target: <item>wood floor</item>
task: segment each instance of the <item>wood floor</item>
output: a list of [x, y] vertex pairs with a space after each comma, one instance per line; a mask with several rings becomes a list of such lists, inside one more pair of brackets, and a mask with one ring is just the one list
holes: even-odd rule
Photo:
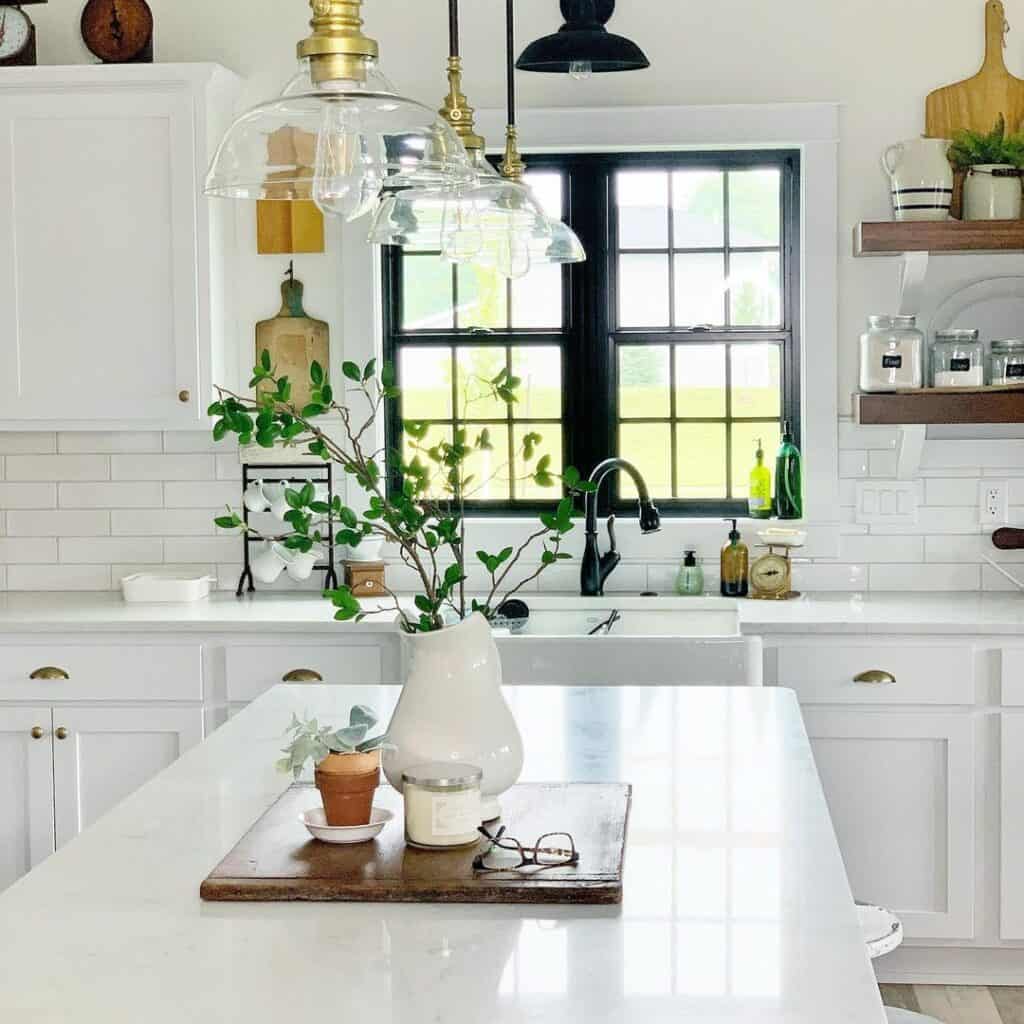
[[901, 985], [881, 984], [880, 988], [883, 1001], [888, 1006], [899, 1007], [927, 1014], [947, 1024], [1024, 1024], [1024, 987], [943, 986], [933, 985]]

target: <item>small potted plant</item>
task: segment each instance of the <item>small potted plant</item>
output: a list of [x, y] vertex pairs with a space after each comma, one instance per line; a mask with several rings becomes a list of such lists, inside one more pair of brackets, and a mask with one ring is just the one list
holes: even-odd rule
[[1006, 135], [1004, 118], [1001, 114], [991, 132], [981, 133], [965, 129], [955, 132], [948, 154], [950, 162], [956, 170], [966, 173], [964, 185], [963, 219], [970, 221], [981, 220], [1020, 219], [1022, 209], [1021, 167], [1024, 163], [1024, 135]]
[[330, 726], [322, 726], [316, 718], [300, 719], [294, 715], [286, 734], [289, 738], [288, 746], [282, 750], [286, 756], [278, 761], [278, 768], [298, 779], [309, 760], [315, 764], [315, 781], [322, 798], [327, 824], [332, 827], [365, 825], [370, 822], [373, 797], [380, 781], [380, 749], [384, 741], [383, 735], [367, 738], [368, 733], [378, 721], [375, 711], [364, 705], [355, 705], [350, 712], [348, 726], [335, 730]]

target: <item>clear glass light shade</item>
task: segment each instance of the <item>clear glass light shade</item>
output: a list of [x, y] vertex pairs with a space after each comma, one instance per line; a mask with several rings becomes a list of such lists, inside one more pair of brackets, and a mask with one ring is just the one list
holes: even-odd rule
[[385, 182], [393, 188], [449, 189], [475, 181], [475, 172], [461, 141], [439, 114], [424, 105], [398, 96], [384, 77], [371, 65], [365, 81], [339, 80], [313, 86], [306, 67], [300, 66], [299, 73], [287, 84], [281, 97], [244, 113], [227, 132], [215, 156], [206, 181], [206, 195], [240, 199], [314, 199], [325, 212], [353, 219], [372, 208]]

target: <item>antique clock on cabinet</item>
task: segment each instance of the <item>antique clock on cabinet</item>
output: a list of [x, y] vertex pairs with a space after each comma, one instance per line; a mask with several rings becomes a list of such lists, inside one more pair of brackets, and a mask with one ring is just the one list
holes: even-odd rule
[[31, 4], [48, 2], [46, 0], [22, 0], [21, 3], [0, 3], [0, 67], [9, 66], [35, 66], [37, 62], [36, 43], [36, 27], [22, 8]]
[[146, 0], [89, 0], [83, 11], [81, 19], [81, 32], [88, 49], [104, 63], [153, 63], [153, 37], [154, 25], [152, 12]]

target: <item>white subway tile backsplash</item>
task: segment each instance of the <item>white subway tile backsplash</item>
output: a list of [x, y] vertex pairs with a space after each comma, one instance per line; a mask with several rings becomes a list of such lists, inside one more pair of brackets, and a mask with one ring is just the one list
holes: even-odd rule
[[841, 479], [849, 479], [866, 477], [869, 473], [868, 452], [864, 450], [839, 451], [839, 475]]
[[[202, 431], [181, 431], [169, 432], [164, 435], [164, 441], [163, 450], [168, 453], [226, 453], [237, 450], [237, 446], [231, 439], [227, 438], [219, 442], [213, 441], [212, 430]], [[284, 459], [279, 461], [288, 461]]]
[[158, 482], [108, 482], [104, 483], [61, 483], [59, 490], [59, 503], [62, 508], [161, 508], [163, 499], [163, 491], [162, 484]]
[[938, 440], [926, 442], [922, 459], [922, 468], [930, 469], [954, 467], [977, 471], [977, 467], [994, 468], [1024, 468], [1024, 440]]
[[242, 468], [237, 454], [218, 454], [214, 456], [216, 469], [216, 479], [238, 481], [242, 480]]
[[111, 457], [111, 479], [116, 480], [151, 481], [155, 480], [164, 481], [173, 480], [198, 481], [214, 479], [214, 456], [205, 454], [176, 454], [174, 455], [115, 455]]
[[111, 531], [110, 513], [106, 511], [80, 510], [38, 510], [28, 511], [18, 510], [7, 512], [7, 534], [13, 537], [97, 537], [109, 535]]
[[163, 541], [155, 538], [144, 538], [103, 537], [105, 538], [64, 538], [59, 541], [59, 561], [63, 564], [110, 564], [116, 562], [161, 562], [163, 557]]
[[57, 504], [57, 483], [0, 483], [0, 509], [40, 509], [55, 508]]
[[[981, 586], [983, 591], [994, 591], [1018, 593], [1024, 588], [1018, 586], [991, 566], [981, 565]], [[1024, 572], [1018, 567], [1012, 565], [1007, 568], [1024, 585]]]
[[213, 536], [217, 531], [214, 521], [215, 516], [222, 514], [224, 509], [130, 509], [114, 510], [111, 514], [111, 532], [117, 536], [148, 536], [152, 537], [195, 536]]
[[14, 591], [105, 591], [111, 588], [111, 575], [109, 566], [63, 565], [9, 565], [7, 572], [7, 590]]
[[[621, 563], [605, 583], [605, 595], [620, 593], [637, 595], [645, 591], [648, 585], [647, 565], [641, 564]], [[541, 592], [552, 592], [578, 594], [580, 590], [580, 570], [579, 561], [549, 567], [537, 580], [538, 588]]]
[[922, 561], [924, 557], [924, 545], [922, 537], [884, 536], [870, 535], [866, 536], [846, 535], [840, 538], [840, 561], [850, 563], [901, 563]]
[[243, 542], [240, 536], [230, 536], [221, 538], [216, 537], [204, 538], [197, 537], [179, 538], [167, 538], [164, 542], [164, 557], [167, 562], [186, 563], [226, 563], [240, 557]]
[[[933, 506], [960, 506], [978, 509], [980, 479], [936, 477], [924, 481], [925, 504]], [[1021, 480], [1020, 495], [1024, 501], [1024, 480]], [[1012, 485], [1009, 493], [1013, 493]]]
[[894, 451], [870, 451], [869, 456], [869, 468], [871, 477], [880, 478], [894, 478], [897, 473], [898, 454]]
[[847, 420], [842, 420], [839, 424], [839, 446], [841, 450], [859, 449], [874, 450], [895, 450], [898, 442], [898, 429], [893, 427], [873, 426], [862, 426]]
[[868, 576], [869, 568], [866, 564], [846, 563], [813, 563], [798, 561], [793, 564], [793, 584], [796, 589], [806, 592], [821, 591], [835, 592], [848, 591], [863, 591], [868, 589]]
[[57, 451], [56, 433], [50, 432], [10, 432], [0, 431], [0, 454], [51, 454]]
[[48, 538], [7, 538], [0, 538], [0, 563], [9, 565], [31, 563], [46, 563], [58, 561], [58, 543], [56, 539]]
[[86, 432], [61, 432], [57, 434], [57, 446], [60, 453], [76, 454], [83, 453], [160, 453], [163, 449], [163, 436], [159, 431], [115, 432]]
[[110, 458], [105, 455], [7, 455], [5, 459], [5, 476], [8, 481], [103, 481], [110, 479]]
[[871, 590], [920, 592], [943, 591], [977, 591], [980, 587], [980, 565], [939, 564], [887, 565], [875, 564], [870, 567], [869, 578]]
[[221, 509], [228, 505], [235, 509], [240, 509], [242, 496], [240, 484], [232, 481], [179, 482], [169, 481], [164, 484], [164, 505], [170, 509], [211, 508], [215, 507]]
[[978, 534], [981, 528], [978, 521], [978, 513], [975, 508], [959, 507], [937, 507], [925, 506], [919, 507], [917, 523], [912, 525], [900, 525], [880, 524], [871, 526], [871, 535], [966, 534]]
[[7, 591], [7, 577], [6, 573], [7, 571], [5, 566], [0, 566], [0, 591]]

